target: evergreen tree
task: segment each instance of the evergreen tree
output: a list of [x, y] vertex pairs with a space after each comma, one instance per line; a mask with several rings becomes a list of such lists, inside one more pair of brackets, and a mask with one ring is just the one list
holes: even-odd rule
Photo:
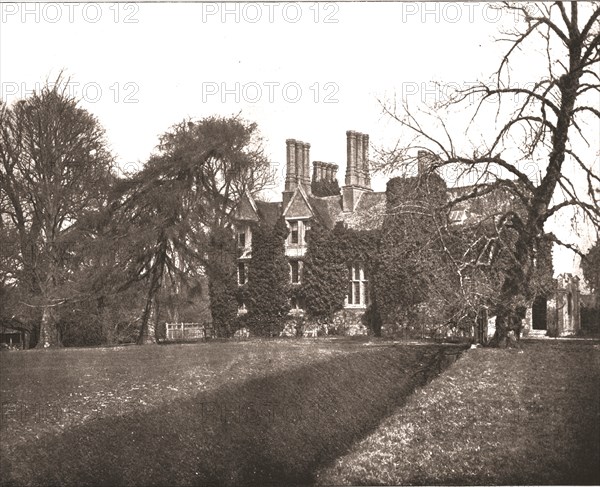
[[248, 278], [247, 299], [248, 314], [246, 320], [253, 333], [257, 335], [268, 336], [276, 336], [283, 328], [283, 322], [290, 309], [289, 297], [290, 279], [289, 265], [285, 253], [285, 241], [288, 231], [285, 221], [282, 216], [272, 228], [264, 223], [255, 226], [252, 238], [252, 259], [249, 266]]
[[342, 309], [347, 291], [348, 275], [348, 266], [336, 234], [328, 229], [317, 220], [313, 220], [310, 230], [307, 233], [308, 247], [304, 262], [303, 283], [298, 294], [305, 304], [305, 308], [309, 315], [318, 318], [331, 318], [336, 311]]

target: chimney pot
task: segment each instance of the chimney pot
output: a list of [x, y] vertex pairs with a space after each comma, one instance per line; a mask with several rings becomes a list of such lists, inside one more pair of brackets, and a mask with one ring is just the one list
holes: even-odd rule
[[365, 187], [370, 188], [371, 186], [370, 170], [369, 155], [369, 134], [363, 134], [363, 159], [364, 179]]
[[351, 130], [346, 132], [347, 138], [347, 163], [345, 183], [348, 186], [357, 185], [357, 172], [356, 161], [357, 157], [356, 150], [356, 145], [357, 133]]
[[297, 175], [295, 147], [296, 142], [295, 139], [286, 139], [286, 172], [285, 191], [294, 191], [297, 185]]
[[356, 138], [356, 162], [357, 184], [361, 187], [365, 185], [365, 181], [363, 157], [363, 133], [357, 133]]
[[308, 193], [310, 193], [310, 147], [311, 147], [310, 143], [303, 143], [303, 155], [304, 169], [303, 171], [304, 177], [303, 181]]
[[297, 184], [302, 184], [304, 180], [304, 152], [303, 143], [297, 139], [295, 142], [295, 149], [296, 171], [296, 180]]

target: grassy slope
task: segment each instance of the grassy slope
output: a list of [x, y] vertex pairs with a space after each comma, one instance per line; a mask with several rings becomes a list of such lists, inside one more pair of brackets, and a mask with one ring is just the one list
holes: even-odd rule
[[600, 483], [600, 388], [600, 345], [596, 342], [576, 342], [545, 341], [526, 343], [522, 353], [516, 350], [477, 349], [470, 351], [440, 376], [412, 396], [404, 407], [385, 420], [376, 431], [353, 447], [352, 451], [318, 474], [318, 482], [324, 485], [371, 484], [562, 484]]
[[81, 349], [2, 354], [1, 384], [3, 408], [2, 441], [2, 483], [28, 485], [195, 485], [286, 484], [310, 481], [316, 468], [348, 450], [352, 443], [374, 429], [385, 415], [401, 404], [424, 375], [413, 373], [435, 359], [439, 347], [399, 347], [346, 340], [335, 341], [297, 341], [224, 343], [123, 349]]

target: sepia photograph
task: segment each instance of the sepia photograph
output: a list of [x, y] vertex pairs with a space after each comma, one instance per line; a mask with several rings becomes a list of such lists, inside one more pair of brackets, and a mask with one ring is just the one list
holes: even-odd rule
[[411, 2], [405, 1], [277, 2], [25, 2], [0, 2], [0, 487], [192, 486], [517, 485], [600, 485], [600, 2]]

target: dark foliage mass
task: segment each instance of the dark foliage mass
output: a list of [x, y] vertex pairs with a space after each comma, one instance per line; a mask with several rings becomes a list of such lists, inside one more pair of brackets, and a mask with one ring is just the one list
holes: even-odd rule
[[[399, 142], [382, 158], [385, 170], [416, 162], [410, 147], [421, 146], [435, 160], [431, 167], [449, 169], [460, 177], [472, 177], [476, 182], [469, 191], [456, 199], [459, 204], [500, 189], [523, 207], [517, 212], [509, 205], [497, 213], [498, 225], [513, 232], [514, 245], [505, 247], [512, 263], [504, 269], [494, 311], [496, 318], [496, 343], [505, 344], [512, 333], [519, 335], [527, 307], [539, 292], [538, 252], [544, 238], [580, 253], [575, 239], [563, 241], [555, 235], [544, 235], [545, 226], [559, 215], [576, 220], [584, 216], [587, 225], [600, 229], [599, 175], [597, 171], [597, 139], [595, 131], [600, 114], [597, 103], [600, 86], [598, 71], [600, 60], [600, 9], [597, 3], [563, 2], [528, 4], [507, 2], [498, 7], [512, 20], [498, 41], [506, 43], [505, 53], [498, 61], [496, 71], [487, 78], [464, 88], [453, 89], [444, 102], [429, 106], [413, 107], [392, 100], [384, 105], [384, 111], [400, 124], [402, 134], [409, 134], [410, 142]], [[527, 62], [532, 69], [522, 78], [517, 66]], [[493, 109], [485, 109], [488, 102], [493, 102]], [[534, 173], [528, 169], [533, 163], [537, 169]], [[520, 21], [512, 23], [513, 14]], [[453, 118], [459, 112], [460, 119]]]
[[62, 314], [87, 305], [92, 281], [84, 269], [97, 263], [88, 224], [106, 203], [109, 188], [113, 181], [111, 172], [113, 160], [107, 148], [104, 131], [95, 117], [79, 106], [77, 100], [70, 96], [64, 81], [60, 79], [53, 87], [47, 86], [10, 106], [0, 103], [0, 239], [0, 285], [8, 298], [8, 307], [3, 309], [3, 319], [18, 317], [21, 322], [35, 323], [38, 348], [60, 346], [58, 323]]
[[307, 235], [308, 247], [304, 265], [303, 282], [298, 294], [305, 304], [305, 309], [311, 317], [320, 318], [331, 318], [335, 312], [342, 308], [347, 291], [348, 271], [348, 261], [340, 246], [338, 236], [323, 226], [319, 221], [314, 221]]
[[589, 250], [582, 260], [581, 264], [584, 277], [591, 291], [597, 296], [600, 301], [600, 241], [597, 241]]
[[330, 181], [326, 180], [319, 181], [311, 181], [311, 191], [314, 196], [323, 197], [339, 195], [340, 193], [340, 189], [339, 184], [337, 180]]
[[244, 298], [247, 303], [248, 313], [242, 320], [256, 335], [269, 336], [276, 336], [283, 328], [284, 319], [290, 308], [289, 298], [290, 276], [284, 245], [288, 230], [284, 219], [280, 217], [273, 228], [264, 223], [254, 227], [252, 243], [252, 258], [249, 269], [247, 289], [244, 293]]
[[117, 176], [99, 122], [68, 95], [64, 81], [60, 79], [52, 88], [47, 87], [10, 107], [0, 103], [0, 155], [1, 215], [0, 284], [3, 296], [0, 320], [27, 328], [40, 347], [130, 342], [137, 331], [139, 343], [153, 343], [165, 332], [160, 328], [165, 321], [186, 319], [197, 322], [209, 320], [208, 297], [212, 298], [215, 323], [226, 332], [235, 319], [235, 255], [230, 244], [233, 213], [243, 192], [257, 192], [270, 177], [257, 126], [236, 117], [209, 117], [200, 121], [184, 120], [161, 135], [157, 150], [138, 173]]

